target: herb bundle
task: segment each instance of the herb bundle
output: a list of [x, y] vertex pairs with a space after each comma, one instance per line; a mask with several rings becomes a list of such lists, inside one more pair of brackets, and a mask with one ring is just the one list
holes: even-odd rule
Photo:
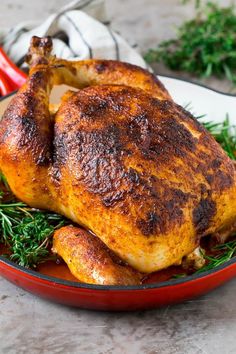
[[65, 219], [59, 215], [34, 209], [29, 207], [25, 204], [20, 202], [10, 202], [8, 203], [0, 203], [0, 242], [6, 246], [10, 250], [9, 258], [20, 265], [29, 268], [35, 268], [37, 264], [48, 259], [50, 254], [51, 237], [54, 231], [65, 223]]
[[197, 13], [196, 18], [186, 22], [177, 29], [177, 38], [160, 43], [157, 49], [150, 49], [144, 57], [148, 63], [158, 62], [162, 62], [168, 67], [173, 70], [180, 70], [185, 71], [200, 77], [208, 77], [212, 75], [219, 77], [225, 77], [236, 86], [236, 15], [233, 6], [222, 8], [210, 1], [208, 4], [200, 8]]

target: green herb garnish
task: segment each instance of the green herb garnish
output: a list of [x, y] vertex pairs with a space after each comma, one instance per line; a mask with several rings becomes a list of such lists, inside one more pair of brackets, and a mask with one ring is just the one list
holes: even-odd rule
[[9, 189], [9, 187], [6, 179], [4, 175], [0, 172], [0, 184], [4, 185], [4, 186], [8, 191]]
[[[202, 253], [202, 255], [205, 259], [206, 260], [206, 264], [201, 268], [192, 273], [195, 274], [199, 274], [213, 269], [224, 264], [226, 262], [233, 258], [236, 254], [236, 241], [235, 239], [230, 241], [223, 244], [219, 245], [216, 246], [211, 249], [212, 252], [216, 252], [218, 251], [219, 253], [215, 255], [211, 255], [211, 256], [204, 253]], [[174, 279], [179, 279], [188, 276], [188, 274], [186, 273], [178, 273], [180, 274], [175, 274], [171, 277]]]
[[223, 264], [233, 258], [236, 254], [236, 240], [232, 240], [221, 245], [218, 245], [213, 248], [213, 251], [219, 251], [221, 252], [217, 255], [213, 256], [203, 255], [207, 262], [206, 265], [201, 268], [194, 273], [198, 274], [215, 268]]
[[222, 147], [226, 152], [231, 159], [236, 160], [236, 127], [231, 125], [229, 119], [228, 115], [227, 114], [225, 120], [221, 123], [208, 122], [204, 122], [202, 123], [207, 130], [213, 135], [216, 140]]
[[171, 277], [174, 279], [180, 279], [185, 277], [188, 275], [185, 273], [178, 273], [180, 274], [175, 274]]
[[157, 49], [150, 49], [145, 56], [146, 61], [150, 63], [157, 62], [162, 62], [168, 67], [173, 70], [182, 70], [201, 77], [208, 77], [212, 75], [219, 77], [225, 77], [236, 85], [236, 15], [233, 6], [222, 8], [211, 2], [199, 9], [195, 19], [186, 22], [177, 29], [177, 38], [162, 42]]
[[54, 231], [65, 224], [65, 218], [57, 214], [36, 210], [38, 209], [29, 208], [26, 204], [19, 202], [9, 202], [11, 203], [0, 204], [0, 242], [6, 245], [9, 249], [10, 253], [9, 258], [22, 266], [29, 268], [35, 268], [38, 264], [47, 260], [50, 254], [51, 237]]

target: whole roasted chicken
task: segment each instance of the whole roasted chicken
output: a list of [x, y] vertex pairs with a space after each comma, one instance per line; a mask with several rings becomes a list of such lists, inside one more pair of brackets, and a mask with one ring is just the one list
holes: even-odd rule
[[[117, 61], [101, 60], [69, 61], [58, 59], [51, 55], [52, 43], [50, 38], [33, 37], [27, 59], [30, 66], [30, 74], [26, 83], [13, 98], [0, 123], [0, 167], [15, 195], [21, 200], [33, 207], [51, 210], [64, 215], [74, 223], [55, 232], [52, 249], [63, 258], [74, 275], [82, 282], [105, 284], [138, 284], [144, 274], [160, 270], [174, 264], [180, 264], [183, 258], [193, 255], [202, 237], [209, 234], [228, 235], [234, 229], [236, 218], [236, 175], [234, 165], [211, 135], [186, 110], [174, 103], [166, 90], [156, 77], [141, 68]], [[62, 98], [60, 106], [51, 108], [49, 99], [52, 86], [64, 84], [77, 88], [77, 91], [68, 91]]]

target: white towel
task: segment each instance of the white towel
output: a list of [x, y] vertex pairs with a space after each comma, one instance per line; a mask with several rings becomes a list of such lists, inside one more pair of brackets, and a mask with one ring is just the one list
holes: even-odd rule
[[0, 38], [3, 47], [12, 60], [20, 67], [24, 62], [24, 58], [28, 49], [31, 37], [35, 35], [40, 37], [45, 36], [53, 36], [54, 53], [58, 57], [66, 59], [78, 59], [97, 58], [112, 59], [124, 61], [146, 68], [146, 64], [142, 57], [138, 54], [137, 49], [128, 44], [121, 36], [112, 30], [106, 16], [104, 0], [76, 0], [67, 5], [54, 14], [49, 17], [41, 24], [36, 26], [34, 22], [21, 23], [13, 28], [5, 35]]

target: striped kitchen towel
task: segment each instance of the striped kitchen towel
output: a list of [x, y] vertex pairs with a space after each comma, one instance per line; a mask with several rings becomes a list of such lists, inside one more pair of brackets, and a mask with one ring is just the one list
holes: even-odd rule
[[53, 36], [54, 53], [57, 56], [66, 59], [82, 59], [93, 58], [114, 59], [123, 61], [138, 65], [145, 68], [146, 66], [145, 62], [135, 49], [130, 45], [117, 33], [113, 31], [107, 18], [104, 4], [104, 0], [75, 0], [65, 6], [56, 13], [47, 18], [42, 24], [36, 26], [35, 23], [29, 22], [20, 24], [11, 29], [7, 34], [0, 36], [0, 41], [3, 47], [12, 60], [19, 66], [22, 65], [29, 46], [30, 40], [33, 35], [42, 36]]

